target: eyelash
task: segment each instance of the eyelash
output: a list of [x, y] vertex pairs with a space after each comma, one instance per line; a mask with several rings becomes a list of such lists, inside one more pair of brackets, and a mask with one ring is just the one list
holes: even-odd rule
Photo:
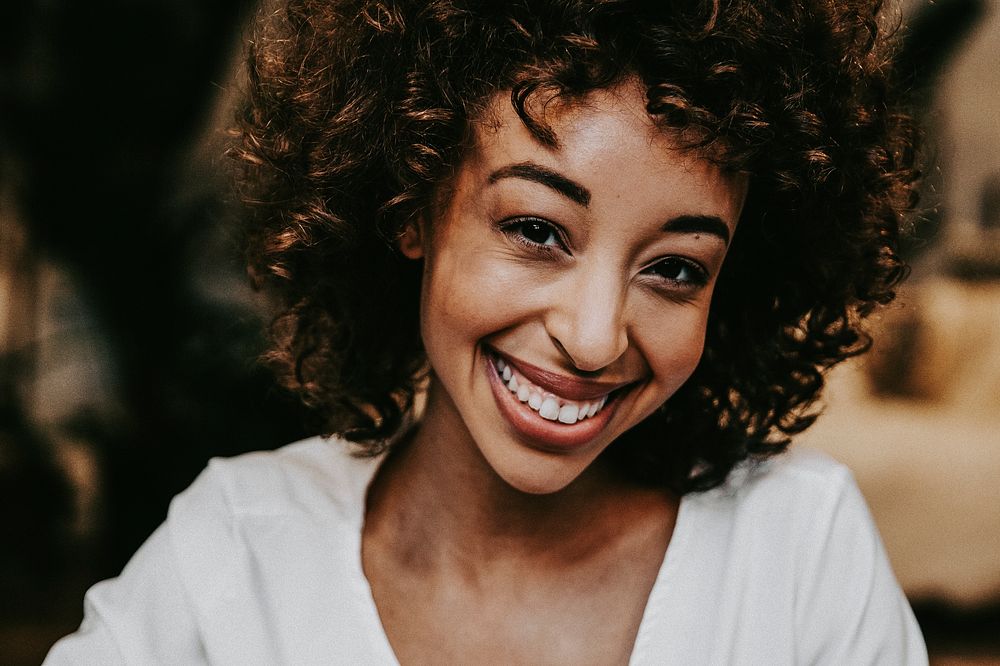
[[[557, 247], [568, 253], [568, 247], [563, 232], [552, 224], [539, 218], [527, 217], [504, 221], [500, 226], [500, 230], [512, 241], [530, 250], [551, 254]], [[534, 225], [548, 231], [555, 240], [554, 244], [539, 243], [528, 238], [523, 232], [526, 225]]]
[[[508, 220], [499, 225], [500, 231], [512, 241], [532, 251], [550, 255], [557, 248], [569, 253], [563, 231], [551, 223], [539, 218], [527, 217]], [[643, 273], [654, 276], [660, 281], [681, 289], [696, 289], [705, 286], [709, 280], [709, 274], [700, 264], [684, 257], [671, 256], [660, 259], [644, 269]], [[541, 243], [528, 238], [523, 232], [526, 225], [532, 225], [547, 231], [556, 240], [554, 244]], [[687, 279], [672, 278], [656, 273], [655, 268], [669, 265], [674, 269], [688, 270], [692, 275]]]
[[687, 279], [682, 280], [675, 278], [667, 277], [661, 274], [651, 273], [657, 275], [659, 280], [683, 288], [700, 288], [706, 285], [710, 279], [707, 271], [702, 266], [695, 262], [685, 258], [676, 256], [662, 258], [644, 270], [645, 273], [649, 273], [658, 267], [669, 266], [689, 271], [692, 275]]

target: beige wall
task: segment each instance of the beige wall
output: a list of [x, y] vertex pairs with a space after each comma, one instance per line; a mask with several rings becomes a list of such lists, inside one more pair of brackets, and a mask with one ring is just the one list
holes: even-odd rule
[[[831, 372], [826, 415], [799, 440], [802, 445], [823, 449], [852, 467], [869, 502], [902, 585], [914, 598], [937, 597], [963, 605], [1000, 601], [1000, 278], [965, 280], [950, 274], [957, 260], [970, 260], [1000, 276], [1000, 230], [985, 231], [979, 226], [981, 189], [988, 178], [1000, 178], [1000, 0], [988, 0], [986, 14], [948, 66], [936, 90], [927, 124], [935, 169], [928, 180], [941, 190], [929, 193], [928, 201], [941, 203], [942, 227], [929, 249], [915, 263], [913, 279], [902, 290], [899, 300], [872, 322], [878, 334], [874, 354]], [[872, 378], [895, 377], [897, 391], [875, 396]], [[906, 5], [909, 13], [923, 3], [913, 0]]]

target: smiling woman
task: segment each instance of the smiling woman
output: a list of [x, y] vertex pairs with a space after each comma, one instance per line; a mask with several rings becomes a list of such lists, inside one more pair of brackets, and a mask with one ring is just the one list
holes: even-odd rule
[[[701, 357], [713, 289], [746, 195], [747, 176], [723, 171], [695, 153], [680, 151], [671, 136], [658, 129], [647, 112], [644, 91], [639, 81], [630, 79], [571, 103], [548, 104], [545, 118], [560, 145], [554, 148], [540, 144], [509, 104], [509, 92], [496, 95], [487, 111], [491, 126], [476, 125], [469, 147], [451, 178], [448, 201], [436, 212], [406, 226], [400, 242], [405, 256], [423, 261], [420, 332], [432, 372], [425, 414], [414, 451], [454, 461], [459, 450], [478, 450], [495, 474], [514, 489], [536, 493], [557, 492], [575, 479], [616, 439], [658, 409], [691, 376]], [[595, 414], [580, 421], [580, 407]]]
[[237, 156], [247, 190], [250, 265], [258, 283], [279, 296], [270, 362], [281, 383], [317, 411], [324, 435], [274, 451], [212, 462], [119, 577], [91, 589], [82, 630], [57, 644], [47, 662], [320, 663], [768, 663], [926, 663], [923, 642], [850, 473], [827, 458], [786, 451], [790, 436], [809, 426], [826, 368], [867, 348], [860, 320], [891, 295], [904, 270], [895, 253], [900, 223], [912, 200], [912, 130], [886, 79], [888, 44], [877, 2], [643, 1], [286, 0], [261, 16], [251, 51]]

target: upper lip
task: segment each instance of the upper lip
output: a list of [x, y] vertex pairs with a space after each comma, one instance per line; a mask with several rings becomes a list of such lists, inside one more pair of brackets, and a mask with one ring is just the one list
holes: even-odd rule
[[589, 400], [602, 397], [618, 389], [631, 383], [631, 381], [609, 382], [568, 376], [546, 370], [492, 349], [493, 354], [501, 358], [516, 369], [518, 373], [522, 375], [535, 385], [560, 397], [576, 401]]

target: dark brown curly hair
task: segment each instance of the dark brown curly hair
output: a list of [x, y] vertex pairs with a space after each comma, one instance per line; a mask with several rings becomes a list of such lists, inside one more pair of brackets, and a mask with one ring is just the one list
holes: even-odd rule
[[685, 492], [713, 487], [741, 460], [778, 453], [816, 418], [810, 410], [824, 383], [823, 371], [870, 346], [859, 320], [890, 299], [906, 268], [896, 253], [901, 223], [915, 202], [914, 127], [890, 84], [891, 32], [878, 0], [286, 0], [260, 14], [249, 49], [247, 87], [235, 154], [250, 208], [248, 246], [252, 276], [279, 296], [268, 360], [281, 382], [321, 416], [323, 427], [377, 454], [402, 426], [427, 369], [418, 330], [419, 267], [401, 258], [394, 244], [404, 226], [434, 203], [435, 193], [461, 160], [471, 123], [499, 91], [506, 91], [524, 123], [542, 143], [557, 140], [543, 120], [531, 116], [526, 102], [542, 92], [570, 99], [637, 75], [646, 87], [648, 112], [660, 126], [727, 168], [750, 173], [749, 197], [712, 302], [704, 354], [693, 376], [658, 412], [619, 439], [608, 451], [637, 480]]

